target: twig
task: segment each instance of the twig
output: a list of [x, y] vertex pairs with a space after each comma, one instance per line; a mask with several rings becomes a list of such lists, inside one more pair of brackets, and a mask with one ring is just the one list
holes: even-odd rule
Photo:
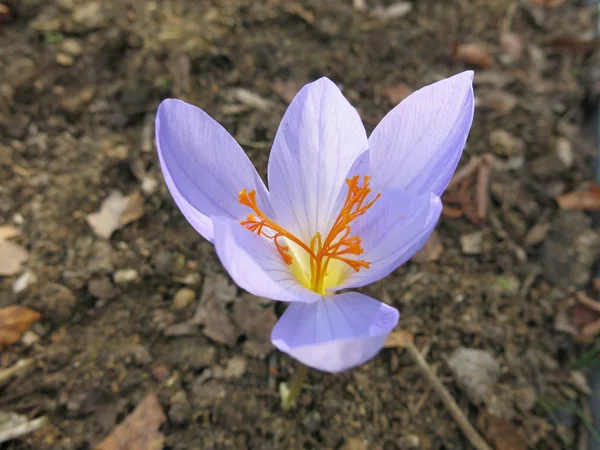
[[14, 426], [9, 429], [4, 429], [0, 430], [0, 443], [2, 443], [25, 435], [35, 431], [47, 423], [47, 416], [43, 416], [36, 419], [20, 424]]
[[524, 249], [515, 243], [507, 232], [503, 228], [500, 220], [492, 208], [490, 208], [488, 216], [496, 234], [505, 241], [508, 246], [513, 250], [519, 262], [523, 263], [527, 261], [527, 254]]
[[461, 410], [451, 395], [436, 375], [422, 356], [412, 341], [407, 341], [403, 346], [418, 367], [428, 380], [433, 388], [439, 396], [446, 407], [473, 447], [478, 450], [493, 450], [479, 434], [471, 424], [468, 419]]
[[18, 361], [12, 366], [6, 369], [0, 370], [0, 387], [4, 385], [7, 382], [13, 377], [25, 372], [34, 362], [34, 360], [30, 358], [31, 359], [23, 359]]
[[508, 7], [505, 15], [500, 25], [500, 33], [508, 32], [510, 30], [514, 16], [518, 6], [516, 1], [513, 1]]
[[475, 196], [477, 217], [482, 220], [485, 219], [489, 198], [489, 181], [493, 160], [493, 156], [489, 154], [482, 155], [479, 165], [479, 170], [477, 174], [477, 180]]
[[447, 186], [447, 190], [450, 190], [455, 187], [459, 185], [462, 181], [470, 176], [478, 170], [481, 162], [481, 157], [475, 155], [469, 162], [469, 163], [457, 172], [455, 174]]

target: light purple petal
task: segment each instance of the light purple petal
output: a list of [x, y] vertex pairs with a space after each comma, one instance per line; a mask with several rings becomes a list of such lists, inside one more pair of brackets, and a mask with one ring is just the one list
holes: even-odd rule
[[249, 191], [255, 188], [259, 205], [267, 214], [271, 213], [268, 192], [253, 166], [242, 149], [225, 129], [204, 112], [196, 107], [179, 100], [167, 99], [159, 106], [156, 119], [156, 139], [161, 167], [168, 187], [175, 201], [189, 222], [199, 233], [212, 242], [214, 235], [211, 217], [221, 216], [238, 219], [252, 212], [238, 202], [238, 194], [244, 187]]
[[360, 236], [364, 253], [359, 258], [370, 262], [370, 268], [356, 271], [348, 269], [349, 276], [337, 289], [354, 288], [366, 285], [387, 276], [421, 249], [436, 226], [442, 210], [441, 199], [434, 194], [429, 194], [417, 196], [400, 191], [393, 190], [384, 193], [364, 216], [359, 217], [351, 229], [353, 235]]
[[364, 363], [374, 357], [381, 349], [389, 333], [396, 325], [400, 316], [396, 309], [360, 293], [349, 292], [337, 295], [323, 297], [323, 299], [313, 303], [293, 303], [287, 309], [273, 329], [271, 337], [273, 344], [280, 350], [287, 353], [307, 366], [320, 370], [334, 373], [346, 370]]
[[290, 272], [290, 266], [286, 265], [277, 251], [272, 241], [249, 231], [235, 221], [223, 218], [215, 218], [214, 223], [216, 251], [224, 267], [238, 286], [255, 295], [281, 301], [296, 302], [316, 302], [321, 296], [303, 287]]
[[367, 149], [367, 137], [360, 117], [333, 82], [325, 77], [303, 87], [291, 103], [283, 118], [275, 138], [268, 165], [268, 182], [271, 193], [271, 203], [278, 223], [308, 243], [316, 232], [327, 233], [341, 206], [339, 192], [345, 185], [346, 175], [359, 155]]
[[473, 118], [474, 103], [472, 87], [473, 71], [467, 71], [425, 87], [409, 96], [385, 116], [369, 138], [369, 145], [371, 152], [371, 169], [375, 175], [374, 186], [380, 190], [394, 188], [417, 194], [434, 193], [440, 196], [452, 177], [462, 153]]

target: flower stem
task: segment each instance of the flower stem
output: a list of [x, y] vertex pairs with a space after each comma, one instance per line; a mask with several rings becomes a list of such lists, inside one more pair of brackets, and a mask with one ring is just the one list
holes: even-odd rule
[[282, 408], [285, 410], [293, 409], [296, 405], [296, 400], [300, 392], [305, 379], [308, 373], [308, 367], [301, 364], [296, 370], [292, 378], [288, 389], [283, 383], [280, 387], [280, 391], [282, 404]]

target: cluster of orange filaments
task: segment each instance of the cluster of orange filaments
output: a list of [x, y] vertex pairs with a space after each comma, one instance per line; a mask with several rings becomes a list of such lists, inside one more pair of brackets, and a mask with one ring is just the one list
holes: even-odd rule
[[289, 246], [282, 238], [294, 243], [310, 256], [310, 287], [313, 291], [322, 293], [324, 280], [328, 273], [328, 266], [331, 259], [338, 260], [346, 264], [357, 272], [370, 267], [370, 262], [351, 258], [363, 254], [360, 236], [351, 236], [351, 223], [366, 212], [380, 198], [379, 193], [369, 202], [365, 201], [371, 192], [369, 185], [370, 177], [364, 175], [362, 187], [359, 183], [360, 176], [355, 176], [346, 180], [348, 191], [345, 201], [332, 227], [324, 239], [318, 231], [313, 237], [309, 246], [297, 237], [268, 218], [256, 203], [256, 190], [248, 192], [243, 188], [239, 194], [239, 202], [255, 212], [239, 223], [249, 230], [273, 240], [275, 246], [286, 264], [291, 265], [293, 261]]

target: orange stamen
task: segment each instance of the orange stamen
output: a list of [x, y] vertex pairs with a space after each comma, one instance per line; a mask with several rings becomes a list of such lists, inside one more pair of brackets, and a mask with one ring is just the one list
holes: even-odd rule
[[[288, 231], [281, 227], [266, 216], [256, 203], [256, 190], [248, 192], [243, 188], [239, 194], [239, 203], [252, 209], [253, 213], [239, 223], [249, 230], [273, 240], [277, 250], [286, 264], [291, 265], [293, 261], [289, 246], [277, 241], [283, 237], [296, 244], [309, 254], [311, 274], [310, 281], [312, 290], [322, 293], [324, 280], [328, 273], [327, 268], [331, 259], [336, 259], [346, 264], [357, 272], [363, 269], [369, 269], [370, 261], [351, 259], [348, 255], [358, 256], [362, 254], [361, 240], [359, 236], [350, 236], [351, 230], [350, 224], [368, 210], [379, 199], [380, 194], [376, 195], [374, 199], [369, 202], [364, 203], [371, 192], [369, 185], [370, 177], [363, 176], [363, 186], [359, 185], [359, 176], [355, 176], [346, 180], [348, 191], [344, 204], [327, 236], [323, 239], [320, 233], [316, 233], [311, 240], [310, 247]], [[265, 229], [270, 230], [273, 234], [268, 234]]]

